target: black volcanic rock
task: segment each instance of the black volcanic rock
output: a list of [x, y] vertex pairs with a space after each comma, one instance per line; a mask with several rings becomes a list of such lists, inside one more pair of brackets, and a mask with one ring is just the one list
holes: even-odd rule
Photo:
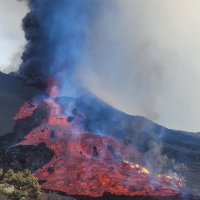
[[54, 153], [51, 149], [47, 148], [45, 144], [41, 143], [42, 144], [37, 145], [19, 146], [14, 146], [3, 151], [0, 156], [0, 168], [2, 168], [4, 172], [8, 171], [9, 169], [13, 169], [15, 172], [20, 171], [27, 169], [31, 170], [32, 173], [39, 169], [44, 165], [48, 163], [52, 158], [54, 154]]
[[[141, 196], [135, 195], [137, 196], [128, 196], [122, 195], [116, 196], [118, 195], [107, 193], [103, 193], [105, 194], [101, 197], [96, 197], [98, 198], [87, 196], [73, 195], [72, 197], [76, 199], [77, 200], [184, 200], [199, 200], [199, 198], [198, 196], [188, 195], [179, 195], [167, 197], [160, 196], [160, 197]], [[65, 194], [59, 192], [57, 193], [61, 195], [60, 197], [62, 200], [62, 197], [65, 197]]]

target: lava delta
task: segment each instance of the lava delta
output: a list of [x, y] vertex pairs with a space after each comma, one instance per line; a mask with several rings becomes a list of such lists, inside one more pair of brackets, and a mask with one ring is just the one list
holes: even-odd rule
[[132, 146], [122, 141], [119, 141], [111, 137], [106, 136], [106, 134], [98, 135], [88, 130], [87, 127], [88, 122], [86, 116], [72, 105], [68, 105], [62, 106], [57, 103], [54, 98], [38, 98], [27, 102], [20, 108], [13, 120], [18, 120], [30, 117], [37, 108], [41, 108], [48, 111], [46, 116], [40, 125], [31, 130], [18, 145], [35, 145], [45, 143], [48, 148], [54, 151], [54, 155], [50, 162], [45, 165], [34, 173], [38, 180], [44, 183], [40, 186], [44, 189], [63, 192], [69, 195], [86, 195], [94, 197], [100, 197], [106, 192], [117, 195], [123, 195], [132, 196], [139, 195], [155, 197], [160, 196], [174, 196], [179, 193], [180, 188], [178, 183], [170, 183], [158, 178], [154, 178], [149, 174], [148, 170], [136, 164], [128, 162], [131, 160], [143, 157], [143, 154], [133, 149]]

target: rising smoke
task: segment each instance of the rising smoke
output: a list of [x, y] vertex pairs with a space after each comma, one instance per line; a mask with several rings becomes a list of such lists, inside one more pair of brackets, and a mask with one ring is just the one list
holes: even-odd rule
[[[18, 71], [20, 76], [38, 81], [47, 81], [50, 77], [56, 79], [60, 89], [59, 93], [69, 95], [72, 93], [77, 93], [77, 89], [81, 85], [108, 103], [124, 110], [131, 109], [132, 114], [141, 114], [155, 121], [159, 116], [157, 112], [160, 94], [165, 87], [163, 85], [163, 71], [175, 57], [172, 48], [165, 48], [166, 41], [161, 45], [163, 39], [158, 30], [152, 22], [154, 19], [150, 18], [146, 19], [146, 14], [154, 5], [145, 1], [140, 2], [127, 0], [125, 4], [123, 0], [64, 0], [60, 1], [48, 0], [27, 0], [30, 11], [23, 19], [23, 28], [27, 42], [22, 58], [22, 62]], [[155, 163], [154, 170], [158, 166], [162, 166], [166, 164], [166, 157], [161, 155], [160, 151], [161, 147], [156, 144], [150, 145], [150, 149], [145, 155], [147, 160], [151, 160], [151, 163]]]
[[76, 67], [82, 58], [86, 37], [93, 23], [95, 23], [97, 17], [101, 15], [101, 11], [104, 1], [98, 0], [94, 1], [90, 0], [83, 1], [79, 0], [74, 1], [70, 0], [59, 1], [49, 0], [42, 1], [38, 0], [29, 0], [28, 4], [30, 11], [23, 19], [23, 28], [27, 42], [22, 58], [22, 62], [19, 68], [19, 74], [23, 75], [26, 77], [38, 80], [42, 78], [46, 81], [49, 77], [57, 79], [58, 84], [63, 85], [69, 84], [74, 78]]
[[[200, 107], [193, 107], [189, 105], [199, 105], [200, 97], [195, 86], [199, 84], [198, 72], [199, 58], [198, 54], [200, 45], [198, 37], [200, 30], [198, 26], [199, 17], [198, 13], [199, 1], [195, 0], [192, 5], [188, 0], [169, 1], [145, 0], [138, 1], [134, 0], [80, 1], [62, 1], [43, 1], [29, 0], [30, 13], [23, 20], [25, 33], [28, 43], [22, 57], [23, 61], [19, 69], [19, 73], [40, 81], [42, 76], [46, 79], [49, 75], [55, 75], [62, 84], [60, 93], [68, 95], [78, 82], [97, 96], [115, 107], [130, 114], [144, 116], [170, 128], [182, 129], [192, 131], [199, 131], [197, 111]], [[78, 17], [72, 18], [72, 13], [76, 13]], [[70, 33], [77, 33], [71, 37]], [[189, 115], [192, 120], [187, 120]]]
[[[46, 80], [50, 77], [54, 77], [58, 82], [61, 94], [69, 95], [71, 91], [76, 92], [80, 85], [88, 89], [93, 93], [103, 99], [112, 104], [115, 97], [111, 96], [119, 91], [130, 91], [131, 100], [130, 98], [126, 103], [133, 106], [133, 100], [137, 107], [142, 107], [145, 114], [148, 118], [155, 119], [159, 116], [155, 111], [156, 99], [160, 90], [162, 75], [162, 65], [159, 59], [155, 58], [155, 53], [160, 50], [155, 42], [150, 38], [142, 42], [135, 40], [130, 44], [129, 42], [132, 37], [127, 30], [122, 8], [121, 2], [113, 1], [88, 0], [84, 1], [79, 0], [75, 1], [70, 0], [60, 1], [49, 1], [29, 0], [28, 3], [30, 11], [23, 19], [23, 29], [25, 33], [25, 37], [28, 42], [22, 57], [22, 63], [19, 69], [19, 73], [21, 77], [26, 77], [39, 81]], [[124, 92], [119, 97], [119, 102], [124, 101]], [[134, 33], [137, 28], [134, 23], [134, 28]], [[104, 87], [108, 87], [104, 92]], [[128, 35], [129, 39], [125, 38]], [[134, 101], [132, 97], [135, 96]]]
[[85, 87], [100, 98], [117, 108], [133, 115], [141, 115], [167, 127], [181, 130], [196, 131], [200, 130], [198, 119], [200, 95], [198, 91], [199, 80], [199, 65], [200, 61], [199, 57], [200, 45], [199, 37], [200, 33], [199, 23], [200, 19], [199, 10], [200, 2], [196, 0], [192, 3], [188, 0], [167, 1], [163, 0], [152, 0], [148, 1], [144, 0], [115, 0], [116, 9], [105, 8], [102, 16], [95, 25], [88, 36], [87, 49], [85, 52], [84, 61], [80, 64], [86, 66], [81, 69], [80, 78]]

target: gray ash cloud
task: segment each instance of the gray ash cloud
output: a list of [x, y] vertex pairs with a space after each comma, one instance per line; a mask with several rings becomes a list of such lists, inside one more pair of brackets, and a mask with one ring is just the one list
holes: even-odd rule
[[86, 35], [91, 25], [95, 20], [101, 9], [102, 0], [98, 0], [94, 1], [90, 0], [75, 0], [77, 1], [69, 0], [56, 1], [52, 0], [28, 0], [27, 2], [30, 12], [23, 18], [22, 23], [23, 28], [27, 42], [25, 49], [22, 55], [22, 62], [19, 68], [18, 73], [22, 76], [33, 79], [40, 77], [44, 78], [46, 80], [49, 76], [53, 77], [60, 73], [65, 74], [65, 78], [70, 78], [73, 74], [75, 67], [81, 58], [82, 51], [84, 44]]

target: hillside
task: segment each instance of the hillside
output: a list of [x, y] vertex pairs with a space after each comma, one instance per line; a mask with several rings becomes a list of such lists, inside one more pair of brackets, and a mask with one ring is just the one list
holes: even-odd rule
[[24, 82], [21, 81], [10, 75], [5, 74], [1, 72], [0, 73], [0, 136], [10, 132], [13, 132], [14, 128], [15, 122], [13, 119], [18, 110], [23, 104], [25, 101], [30, 99], [40, 93], [38, 89], [34, 87], [28, 86], [26, 86]]
[[[144, 156], [129, 157], [130, 162], [137, 162], [141, 165], [147, 167], [153, 175], [160, 173], [165, 174], [174, 172], [178, 173], [185, 178], [185, 187], [182, 187], [181, 192], [184, 194], [200, 195], [200, 186], [199, 182], [200, 172], [200, 142], [199, 133], [190, 133], [182, 131], [177, 131], [168, 129], [145, 118], [140, 116], [132, 116], [117, 110], [91, 95], [83, 95], [78, 98], [64, 97], [58, 97], [53, 100], [62, 108], [71, 108], [70, 113], [64, 112], [64, 116], [68, 116], [66, 123], [69, 130], [71, 126], [79, 129], [88, 134], [94, 133], [99, 137], [112, 137], [121, 143], [118, 144], [126, 144], [137, 151], [141, 152]], [[41, 92], [34, 87], [26, 86], [23, 82], [18, 80], [11, 76], [0, 73], [0, 117], [1, 121], [0, 128], [1, 135], [0, 142], [0, 166], [6, 170], [12, 168], [17, 171], [28, 168], [33, 172], [38, 172], [38, 176], [43, 176], [40, 170], [43, 166], [48, 164], [55, 154], [55, 148], [49, 143], [49, 139], [53, 141], [60, 134], [51, 132], [51, 137], [37, 141], [32, 139], [31, 133], [36, 129], [40, 127], [47, 126], [59, 131], [66, 127], [63, 125], [58, 128], [60, 119], [65, 125], [64, 118], [53, 119], [59, 122], [56, 126], [49, 124], [44, 125], [47, 116], [51, 116], [51, 110], [47, 109], [47, 105], [51, 105], [48, 99], [46, 100], [41, 97]], [[124, 154], [117, 150], [117, 147], [107, 147], [106, 151], [110, 156], [109, 150], [113, 155], [112, 159], [119, 161]], [[22, 110], [23, 117], [18, 116], [13, 120], [21, 106], [28, 101], [29, 110]], [[29, 100], [36, 96], [38, 100], [31, 101]], [[92, 150], [96, 152], [93, 156], [98, 155], [95, 149]], [[112, 144], [116, 146], [117, 143], [113, 141]], [[81, 155], [85, 154], [83, 149]], [[41, 134], [37, 136], [41, 139]], [[24, 142], [24, 137], [28, 138]], [[75, 197], [78, 199], [81, 197]]]

